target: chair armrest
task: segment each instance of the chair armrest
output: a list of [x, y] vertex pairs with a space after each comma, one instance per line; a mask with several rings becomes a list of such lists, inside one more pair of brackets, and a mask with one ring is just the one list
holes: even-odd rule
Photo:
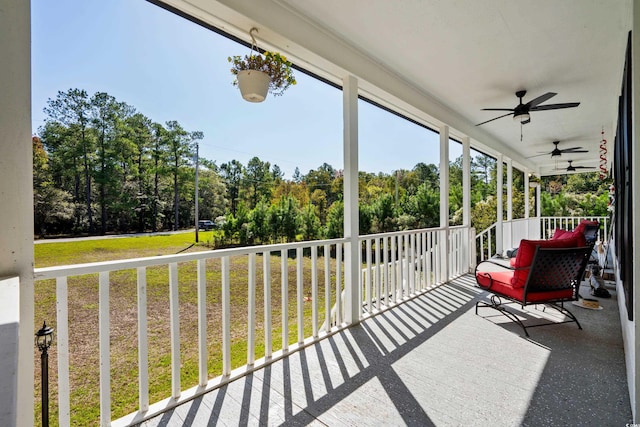
[[479, 266], [485, 263], [493, 264], [507, 270], [511, 270], [513, 271], [518, 270], [515, 268], [510, 266], [510, 265], [494, 261], [494, 260], [489, 259], [487, 260], [481, 261], [481, 262], [477, 264], [475, 269], [477, 274]]

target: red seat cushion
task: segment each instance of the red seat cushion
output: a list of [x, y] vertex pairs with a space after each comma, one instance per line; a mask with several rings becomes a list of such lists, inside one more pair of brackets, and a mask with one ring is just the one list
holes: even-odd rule
[[515, 270], [512, 278], [511, 283], [514, 288], [520, 288], [524, 287], [529, 273], [529, 267], [531, 266], [535, 252], [537, 247], [550, 248], [567, 248], [584, 246], [584, 236], [582, 236], [582, 245], [577, 234], [571, 237], [553, 240], [521, 240], [516, 257], [514, 266]]
[[[500, 270], [502, 271], [477, 272], [476, 277], [479, 286], [497, 294], [504, 295], [524, 303], [524, 287], [514, 287], [511, 283], [514, 272], [513, 270]], [[566, 289], [564, 290], [541, 292], [532, 292], [527, 295], [527, 302], [546, 301], [558, 299], [573, 299], [573, 289]]]

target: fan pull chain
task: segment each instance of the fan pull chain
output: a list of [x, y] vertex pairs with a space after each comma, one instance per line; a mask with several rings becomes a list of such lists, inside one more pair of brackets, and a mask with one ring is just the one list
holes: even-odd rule
[[524, 141], [523, 140], [523, 125], [521, 121], [520, 123], [520, 142]]

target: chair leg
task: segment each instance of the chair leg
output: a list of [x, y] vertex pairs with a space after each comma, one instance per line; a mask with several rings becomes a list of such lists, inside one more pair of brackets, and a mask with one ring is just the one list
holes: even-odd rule
[[495, 295], [491, 295], [490, 300], [492, 301], [488, 303], [481, 301], [476, 302], [475, 313], [478, 314], [478, 307], [487, 307], [492, 308], [498, 311], [510, 320], [516, 323], [521, 326], [527, 338], [529, 336], [527, 328], [517, 316], [505, 308], [499, 296]]
[[563, 303], [557, 304], [559, 303], [550, 303], [544, 305], [555, 309], [571, 319], [570, 321], [561, 322], [559, 323], [564, 323], [575, 322], [580, 330], [582, 330], [582, 328], [578, 320], [573, 313], [566, 308], [565, 308]]

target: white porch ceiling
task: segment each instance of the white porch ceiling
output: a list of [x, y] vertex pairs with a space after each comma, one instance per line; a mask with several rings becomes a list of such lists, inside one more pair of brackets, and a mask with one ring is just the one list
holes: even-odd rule
[[[473, 146], [492, 154], [501, 153], [514, 160], [514, 165], [543, 174], [557, 173], [552, 168], [566, 165], [568, 159], [581, 166], [598, 166], [601, 130], [608, 141], [609, 159], [611, 156], [627, 36], [631, 26], [632, 0], [404, 0], [400, 2], [383, 0], [163, 0], [166, 4], [247, 40], [249, 27], [258, 26], [261, 45], [283, 51], [301, 66], [338, 83], [343, 76], [353, 73], [361, 82], [364, 95], [431, 126], [449, 125], [453, 136], [469, 136]], [[549, 91], [558, 94], [543, 104], [581, 102], [577, 108], [531, 112], [531, 123], [521, 127], [524, 140], [520, 141], [521, 126], [509, 116], [477, 127], [476, 124], [500, 115], [481, 108], [512, 108], [519, 104], [514, 92], [527, 89], [524, 103]], [[530, 157], [551, 150], [555, 140], [560, 140], [560, 148], [580, 146], [590, 152], [582, 154], [562, 155], [558, 164], [549, 156]]]

